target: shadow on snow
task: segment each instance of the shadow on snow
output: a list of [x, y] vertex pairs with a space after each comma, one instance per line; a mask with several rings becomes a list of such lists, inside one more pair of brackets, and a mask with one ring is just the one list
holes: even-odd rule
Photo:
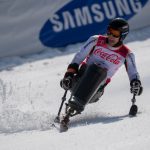
[[[83, 118], [80, 118], [75, 120], [71, 120], [70, 123], [70, 127], [72, 128], [76, 127], [89, 125], [96, 124], [100, 123], [105, 124], [113, 123], [124, 120], [126, 118], [136, 118], [134, 117], [130, 117], [127, 113], [126, 115], [116, 116], [105, 116], [107, 115], [103, 116], [97, 116], [95, 117], [87, 116]], [[137, 115], [141, 114], [141, 112], [138, 112]]]

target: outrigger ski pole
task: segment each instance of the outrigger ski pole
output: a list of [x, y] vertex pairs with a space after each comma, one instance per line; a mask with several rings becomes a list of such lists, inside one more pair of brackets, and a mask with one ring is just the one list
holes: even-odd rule
[[65, 90], [65, 92], [62, 98], [62, 101], [60, 106], [59, 109], [58, 113], [54, 121], [55, 122], [59, 123], [60, 121], [60, 115], [63, 105], [66, 100], [67, 90]]
[[136, 100], [135, 97], [136, 95], [134, 93], [132, 100], [131, 98], [132, 105], [130, 109], [129, 114], [131, 116], [136, 116], [138, 109], [137, 105], [135, 105]]

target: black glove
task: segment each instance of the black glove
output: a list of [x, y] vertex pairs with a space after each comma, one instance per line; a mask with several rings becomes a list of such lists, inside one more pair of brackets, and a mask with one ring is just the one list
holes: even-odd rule
[[65, 78], [60, 81], [60, 85], [64, 90], [68, 90], [72, 88], [73, 78], [69, 76]]
[[131, 93], [135, 94], [137, 97], [137, 95], [141, 95], [143, 91], [143, 88], [141, 84], [140, 80], [136, 79], [133, 79], [130, 83], [131, 88], [130, 89]]
[[74, 77], [78, 72], [78, 69], [79, 65], [75, 63], [71, 64], [70, 63], [67, 69], [67, 72], [65, 73], [64, 78], [60, 81], [60, 85], [63, 89], [68, 90], [72, 88], [73, 81]]

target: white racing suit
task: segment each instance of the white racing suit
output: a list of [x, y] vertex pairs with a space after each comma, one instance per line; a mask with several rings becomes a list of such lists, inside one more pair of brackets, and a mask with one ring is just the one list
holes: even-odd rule
[[112, 47], [107, 44], [107, 40], [108, 40], [106, 36], [99, 35], [95, 35], [95, 36], [90, 37], [81, 49], [75, 56], [72, 61], [71, 64], [73, 64], [75, 63], [79, 65], [84, 64], [88, 65], [86, 66], [93, 64], [93, 63], [98, 65], [102, 68], [105, 68], [107, 71], [107, 75], [106, 79], [102, 82], [97, 91], [95, 91], [95, 93], [91, 100], [90, 99], [89, 103], [97, 102], [101, 96], [102, 96], [104, 91], [104, 87], [110, 82], [112, 77], [116, 72], [122, 65], [125, 65], [126, 70], [130, 81], [134, 79], [136, 79], [140, 80], [139, 74], [138, 74], [135, 62], [135, 58], [133, 53], [124, 45], [122, 45], [119, 47]]
[[112, 47], [107, 44], [107, 38], [106, 36], [98, 35], [94, 35], [96, 36], [91, 36], [84, 45], [78, 53], [76, 54], [71, 63], [75, 63], [79, 65], [86, 62], [87, 66], [94, 63], [99, 65], [103, 68], [106, 68], [107, 70], [107, 77], [106, 82], [109, 82], [112, 77], [120, 67], [124, 64], [126, 68], [127, 73], [130, 81], [133, 79], [140, 79], [138, 72], [136, 67], [134, 54], [124, 45], [122, 45], [119, 47]]

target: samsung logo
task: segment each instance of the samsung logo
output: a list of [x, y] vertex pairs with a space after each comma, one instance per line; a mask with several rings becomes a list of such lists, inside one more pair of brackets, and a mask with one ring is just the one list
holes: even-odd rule
[[67, 45], [73, 43], [81, 42], [87, 40], [91, 35], [100, 34], [104, 34], [106, 31], [107, 26], [111, 19], [118, 17], [121, 17], [127, 20], [129, 20], [134, 17], [137, 13], [141, 11], [148, 1], [149, 0], [108, 0], [104, 1], [100, 0], [72, 0], [53, 14], [51, 16], [45, 23], [41, 29], [39, 37], [40, 41], [46, 46], [51, 47], [62, 47]]
[[118, 16], [123, 16], [130, 15], [134, 13], [138, 13], [142, 9], [142, 5], [141, 1], [137, 0], [128, 0], [130, 1], [124, 0], [113, 0], [115, 1], [102, 2], [101, 4], [95, 3], [89, 6], [84, 6], [80, 8], [76, 8], [72, 10], [62, 12], [60, 15], [56, 14], [55, 14], [49, 19], [52, 24], [52, 28], [54, 32], [60, 32], [64, 30], [69, 30], [67, 29], [74, 28], [84, 26], [92, 24], [96, 22], [97, 23], [103, 22], [105, 18], [110, 19], [112, 19]]

